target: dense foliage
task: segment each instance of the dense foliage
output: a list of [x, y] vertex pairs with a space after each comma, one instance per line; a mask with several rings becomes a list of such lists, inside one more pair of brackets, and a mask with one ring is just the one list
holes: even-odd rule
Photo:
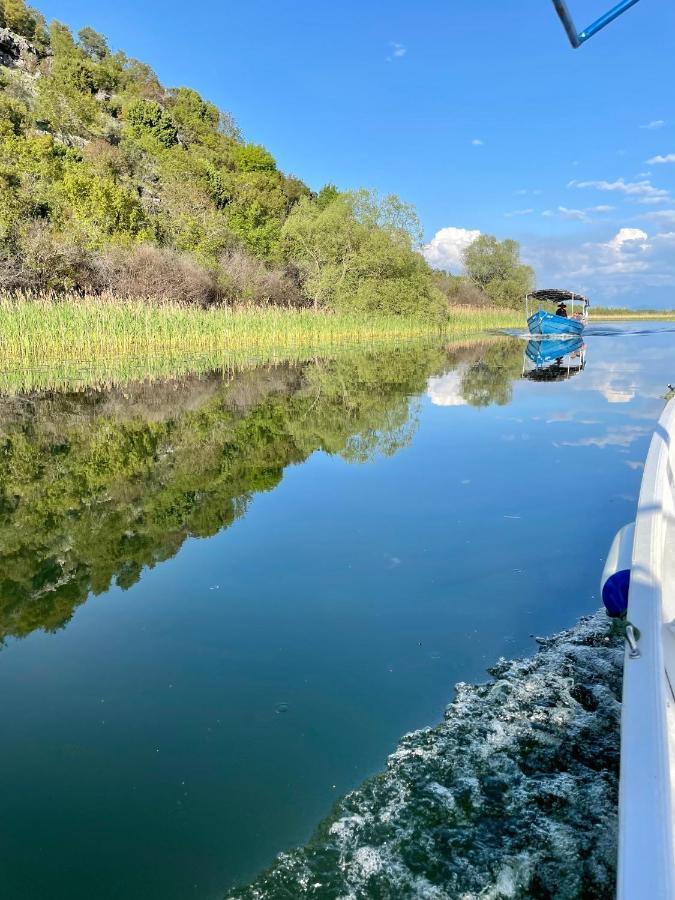
[[[316, 196], [297, 178], [282, 173], [265, 147], [244, 141], [231, 117], [187, 87], [165, 89], [149, 66], [110, 49], [104, 36], [87, 27], [74, 36], [66, 26], [54, 21], [48, 28], [40, 14], [25, 6], [24, 0], [0, 0], [0, 27], [9, 28], [0, 45], [0, 123], [0, 288], [7, 290], [73, 290], [95, 294], [107, 289], [124, 296], [164, 297], [163, 283], [171, 300], [185, 295], [205, 305], [218, 300], [258, 302], [437, 316], [445, 304], [419, 251], [420, 233], [413, 212], [393, 196], [381, 201], [369, 192], [341, 193], [330, 184]], [[139, 256], [139, 246], [153, 248]]]

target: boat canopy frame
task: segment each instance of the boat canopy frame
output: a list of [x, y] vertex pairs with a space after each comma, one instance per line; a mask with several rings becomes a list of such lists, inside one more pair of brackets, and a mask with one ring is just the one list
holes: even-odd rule
[[542, 303], [547, 302], [557, 304], [561, 302], [566, 303], [571, 303], [571, 314], [574, 314], [574, 304], [576, 300], [582, 307], [582, 315], [586, 316], [590, 303], [589, 299], [583, 295], [572, 291], [552, 288], [533, 291], [528, 293], [525, 298], [526, 312], [526, 318], [530, 319], [530, 302], [537, 303], [537, 308], [542, 309]]

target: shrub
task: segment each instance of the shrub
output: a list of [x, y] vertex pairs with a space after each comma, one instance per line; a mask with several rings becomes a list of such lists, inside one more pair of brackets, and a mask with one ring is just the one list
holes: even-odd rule
[[286, 307], [296, 307], [307, 306], [308, 302], [302, 293], [300, 274], [296, 267], [290, 266], [283, 268], [270, 268], [261, 261], [240, 250], [234, 250], [220, 258], [221, 281], [224, 297], [231, 304], [267, 304]]
[[83, 293], [94, 293], [102, 288], [102, 282], [97, 257], [81, 244], [67, 236], [56, 234], [49, 228], [48, 223], [37, 221], [24, 227], [17, 238], [17, 246], [12, 254], [6, 249], [4, 254], [0, 254], [0, 289], [10, 292], [20, 291], [45, 292], [77, 291]]
[[142, 244], [131, 250], [119, 250], [111, 252], [101, 259], [102, 279], [105, 287], [119, 297], [147, 300], [157, 302], [169, 301], [205, 307], [217, 301], [221, 296], [215, 272], [207, 268], [190, 255], [150, 244]]
[[126, 110], [125, 117], [135, 134], [139, 137], [150, 135], [163, 146], [168, 148], [177, 143], [178, 135], [176, 125], [171, 115], [163, 109], [159, 103], [151, 100], [138, 100], [129, 104]]

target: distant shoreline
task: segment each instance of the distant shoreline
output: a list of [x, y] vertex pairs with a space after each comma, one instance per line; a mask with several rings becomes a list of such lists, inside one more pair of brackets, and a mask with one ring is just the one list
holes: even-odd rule
[[646, 311], [638, 311], [626, 309], [617, 309], [616, 311], [609, 309], [600, 309], [598, 310], [591, 310], [589, 317], [589, 321], [615, 320], [652, 320], [675, 321], [675, 310], [670, 310], [658, 311], [654, 310]]

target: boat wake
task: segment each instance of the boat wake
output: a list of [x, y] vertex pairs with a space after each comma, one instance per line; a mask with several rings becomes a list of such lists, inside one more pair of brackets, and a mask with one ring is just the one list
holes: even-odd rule
[[576, 627], [543, 641], [533, 658], [500, 662], [489, 670], [493, 680], [483, 685], [460, 684], [441, 724], [406, 735], [388, 761], [386, 769], [343, 798], [305, 847], [279, 856], [273, 866], [252, 883], [229, 896], [247, 900], [274, 898], [452, 898], [458, 900], [513, 898], [612, 898], [614, 893], [618, 783], [620, 703], [623, 649], [617, 638], [610, 637], [607, 617], [601, 613], [581, 620]]

